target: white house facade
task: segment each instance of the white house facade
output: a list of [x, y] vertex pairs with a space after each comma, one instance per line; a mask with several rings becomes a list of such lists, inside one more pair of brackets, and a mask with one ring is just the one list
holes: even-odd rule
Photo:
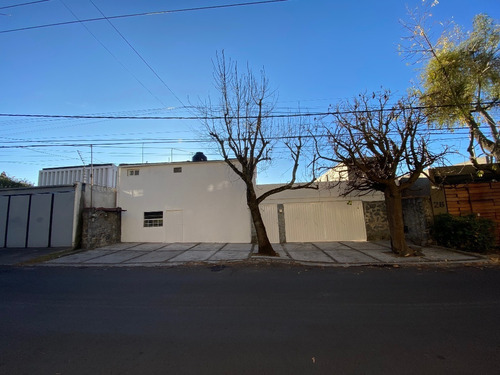
[[138, 164], [124, 164], [119, 166], [119, 181], [117, 195], [117, 206], [122, 208], [122, 242], [208, 242], [231, 243], [249, 243], [251, 239], [250, 215], [246, 203], [246, 194], [245, 185], [224, 161], [200, 161], [193, 162]]

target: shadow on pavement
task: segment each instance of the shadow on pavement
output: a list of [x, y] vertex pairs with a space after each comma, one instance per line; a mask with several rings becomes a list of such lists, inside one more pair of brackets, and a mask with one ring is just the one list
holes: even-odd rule
[[54, 253], [58, 253], [68, 249], [63, 247], [61, 248], [0, 248], [0, 265], [7, 265], [11, 266], [29, 262], [41, 257], [48, 256]]

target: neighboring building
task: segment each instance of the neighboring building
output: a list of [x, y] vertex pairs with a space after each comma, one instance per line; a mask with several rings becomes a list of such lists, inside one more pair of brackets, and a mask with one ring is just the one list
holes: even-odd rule
[[352, 180], [353, 176], [352, 170], [343, 163], [340, 163], [334, 167], [329, 169], [315, 180], [318, 182], [330, 182], [347, 181]]
[[[361, 172], [357, 172], [357, 169], [350, 166], [345, 165], [345, 163], [338, 163], [337, 165], [329, 169], [315, 180], [318, 182], [333, 182], [337, 183], [340, 181], [356, 181], [358, 177], [356, 174]], [[368, 157], [366, 161], [374, 160], [374, 158]], [[364, 173], [360, 175], [364, 177]]]
[[246, 204], [246, 186], [224, 161], [199, 161], [197, 162], [183, 162], [140, 164], [123, 164], [119, 166], [119, 178], [117, 198], [117, 206], [122, 208], [122, 242], [208, 242], [249, 243], [251, 238], [250, 214]]
[[[39, 173], [38, 186], [48, 186], [71, 185], [77, 182], [92, 184], [95, 186], [101, 186], [113, 188], [116, 188], [117, 182], [118, 167], [113, 164], [94, 164], [94, 165], [46, 168], [42, 169]], [[93, 181], [91, 181], [91, 172], [93, 176]]]
[[[16, 248], [35, 247], [69, 247], [74, 248], [79, 246], [81, 241], [81, 214], [84, 207], [90, 206], [90, 190], [86, 184], [77, 183], [73, 185], [66, 185], [47, 187], [35, 187], [0, 189], [0, 247]], [[115, 207], [116, 202], [114, 189], [99, 187], [94, 187], [92, 197], [96, 207]]]

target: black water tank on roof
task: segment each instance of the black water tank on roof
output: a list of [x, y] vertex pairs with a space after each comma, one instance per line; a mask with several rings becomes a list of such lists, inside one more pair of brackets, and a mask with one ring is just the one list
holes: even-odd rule
[[194, 162], [207, 161], [207, 157], [205, 156], [203, 152], [198, 152], [192, 157], [192, 161]]

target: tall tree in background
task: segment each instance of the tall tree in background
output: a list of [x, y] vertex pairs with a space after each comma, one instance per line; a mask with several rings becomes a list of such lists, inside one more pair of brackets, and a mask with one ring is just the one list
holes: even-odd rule
[[401, 256], [411, 256], [415, 253], [407, 244], [405, 239], [402, 202], [402, 192], [413, 184], [426, 168], [441, 160], [448, 151], [446, 147], [437, 152], [431, 152], [428, 147], [429, 133], [426, 124], [426, 116], [418, 106], [418, 97], [414, 96], [401, 99], [394, 105], [389, 104], [391, 96], [388, 90], [368, 96], [363, 94], [351, 101], [340, 105], [332, 112], [333, 120], [332, 124], [325, 125], [323, 129], [327, 136], [328, 144], [321, 144], [321, 138], [317, 140], [317, 148], [321, 158], [332, 166], [337, 165], [338, 170], [347, 170], [348, 182], [344, 195], [356, 192], [380, 191], [384, 193], [391, 240], [392, 251]]
[[[218, 55], [214, 67], [215, 86], [220, 95], [216, 104], [209, 101], [200, 107], [200, 111], [205, 119], [205, 127], [208, 134], [217, 144], [221, 156], [238, 177], [246, 184], [246, 199], [256, 233], [259, 254], [276, 256], [268, 237], [259, 206], [268, 196], [287, 190], [314, 188], [314, 176], [307, 183], [296, 183], [299, 170], [299, 163], [306, 163], [311, 166], [311, 171], [314, 171], [314, 156], [306, 155], [311, 158], [306, 162], [305, 149], [309, 138], [302, 136], [308, 134], [305, 126], [299, 120], [295, 123], [282, 123], [271, 116], [276, 100], [276, 93], [270, 90], [268, 81], [263, 70], [257, 77], [248, 67], [244, 74], [239, 73], [237, 64], [228, 59], [222, 54]], [[257, 169], [271, 162], [277, 155], [277, 149], [283, 145], [292, 164], [290, 178], [287, 183], [258, 195], [255, 184]]]
[[[415, 12], [410, 14], [410, 22], [403, 24], [410, 33], [405, 39], [408, 43], [403, 47], [405, 53], [412, 57], [418, 55], [425, 64], [421, 77], [422, 85], [421, 100], [431, 121], [439, 126], [455, 127], [460, 126], [468, 126], [470, 133], [470, 142], [468, 150], [472, 163], [480, 169], [477, 159], [478, 153], [495, 158], [497, 162], [500, 161], [500, 148], [499, 123], [494, 120], [494, 114], [498, 112], [498, 107], [500, 100], [500, 56], [499, 52], [500, 26], [486, 15], [480, 14], [474, 17], [473, 30], [465, 35], [457, 26], [448, 32], [443, 32], [437, 40], [433, 42], [429, 21], [432, 15], [429, 9], [421, 13]], [[438, 3], [434, 2], [431, 7]]]

